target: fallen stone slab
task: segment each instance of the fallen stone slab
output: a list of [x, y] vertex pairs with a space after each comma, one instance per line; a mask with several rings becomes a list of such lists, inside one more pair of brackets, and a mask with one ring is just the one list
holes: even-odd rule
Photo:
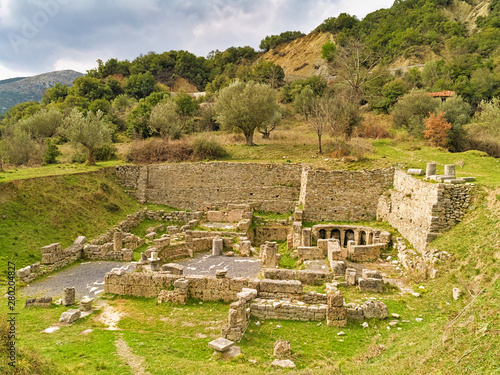
[[288, 359], [282, 360], [276, 359], [272, 362], [272, 366], [274, 367], [289, 368], [293, 369], [297, 367], [296, 366], [294, 362]]
[[79, 319], [81, 315], [81, 314], [80, 310], [76, 309], [71, 309], [67, 311], [62, 313], [59, 321], [63, 323], [67, 323], [70, 324]]
[[208, 343], [208, 346], [218, 352], [223, 352], [228, 351], [230, 347], [234, 345], [234, 342], [230, 340], [221, 337]]

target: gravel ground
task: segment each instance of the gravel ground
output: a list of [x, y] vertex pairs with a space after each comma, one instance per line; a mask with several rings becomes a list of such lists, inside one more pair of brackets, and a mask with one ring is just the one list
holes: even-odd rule
[[215, 275], [216, 271], [222, 269], [227, 270], [227, 277], [244, 277], [253, 278], [257, 277], [262, 267], [260, 259], [253, 257], [239, 257], [213, 256], [206, 254], [199, 254], [194, 258], [184, 262], [180, 262], [178, 263], [184, 266], [184, 275]]
[[21, 290], [21, 293], [28, 297], [61, 297], [64, 287], [75, 287], [76, 298], [80, 299], [85, 296], [93, 298], [98, 296], [104, 289], [104, 280], [105, 274], [114, 268], [118, 268], [122, 267], [127, 268], [127, 271], [133, 272], [135, 269], [135, 263], [101, 261], [97, 262], [90, 262], [82, 263], [51, 275], [42, 281], [35, 281]]

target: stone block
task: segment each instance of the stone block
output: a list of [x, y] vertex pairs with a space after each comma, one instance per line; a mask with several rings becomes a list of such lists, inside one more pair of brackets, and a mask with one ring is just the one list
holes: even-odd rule
[[161, 266], [161, 270], [164, 271], [169, 272], [174, 275], [183, 275], [184, 267], [185, 266], [175, 263], [169, 263]]
[[385, 289], [384, 283], [382, 279], [374, 278], [361, 278], [358, 280], [359, 286], [359, 290], [362, 292], [373, 292], [382, 293]]
[[371, 318], [380, 319], [384, 319], [389, 316], [387, 306], [382, 302], [380, 301], [376, 301], [370, 300], [366, 302], [360, 307], [362, 308], [365, 319], [373, 319]]
[[448, 164], [444, 166], [444, 175], [447, 176], [452, 176], [454, 179], [456, 175], [455, 170], [455, 165], [453, 164]]
[[291, 355], [291, 350], [290, 341], [281, 340], [277, 340], [274, 344], [274, 347], [273, 356], [279, 359], [285, 359], [290, 357]]
[[180, 233], [180, 230], [178, 226], [169, 226], [167, 227], [167, 231], [170, 235], [174, 235]]
[[73, 287], [66, 287], [65, 289], [64, 287], [63, 293], [62, 304], [65, 306], [69, 306], [74, 304], [75, 302], [75, 288]]
[[73, 244], [76, 245], [82, 245], [82, 246], [86, 244], [87, 242], [87, 238], [84, 236], [78, 236], [75, 240]]
[[221, 238], [215, 238], [213, 239], [212, 250], [212, 255], [215, 256], [221, 256], [223, 251], [223, 239]]
[[245, 232], [248, 231], [251, 225], [251, 220], [249, 219], [244, 219], [238, 222], [238, 230]]
[[60, 322], [70, 324], [80, 318], [81, 314], [80, 310], [76, 309], [71, 309], [67, 311], [62, 313], [59, 320]]
[[357, 274], [356, 269], [352, 268], [347, 268], [345, 274], [345, 279], [348, 284], [349, 285], [353, 285], [353, 286], [357, 284]]
[[227, 271], [226, 269], [219, 269], [221, 270], [216, 270], [216, 278], [219, 279], [224, 279], [226, 277]]
[[250, 256], [251, 254], [251, 242], [249, 241], [241, 241], [239, 245], [240, 255], [243, 256]]
[[382, 243], [388, 244], [391, 241], [392, 235], [391, 233], [386, 231], [382, 231], [379, 236], [379, 241]]
[[31, 272], [31, 266], [28, 266], [17, 270], [17, 275], [22, 281], [22, 279], [27, 277], [30, 276]]
[[296, 367], [295, 363], [289, 359], [285, 359], [281, 360], [280, 359], [276, 359], [272, 362], [272, 366], [274, 367], [285, 368], [295, 369]]
[[362, 278], [366, 279], [368, 278], [383, 279], [382, 275], [376, 270], [364, 269], [362, 271]]
[[220, 211], [208, 211], [207, 214], [207, 221], [212, 222], [226, 222], [227, 220], [225, 213]]
[[337, 291], [328, 291], [327, 294], [327, 306], [330, 307], [342, 307], [344, 303], [343, 293], [341, 291], [335, 290]]
[[364, 320], [364, 314], [363, 310], [359, 304], [354, 303], [350, 303], [345, 305], [346, 309], [347, 317], [348, 320]]
[[41, 250], [42, 254], [49, 253], [60, 252], [62, 249], [62, 245], [59, 243], [55, 243], [48, 245], [41, 248]]
[[303, 211], [301, 210], [297, 210], [297, 208], [294, 212], [294, 221], [297, 221], [302, 222], [303, 218]]
[[227, 221], [232, 223], [234, 222], [238, 222], [243, 219], [243, 215], [245, 211], [242, 209], [232, 209], [234, 210], [230, 210], [227, 215]]
[[346, 266], [344, 261], [331, 261], [330, 264], [330, 266], [334, 275], [337, 276], [345, 276]]
[[426, 168], [426, 177], [435, 176], [436, 174], [436, 163], [427, 163]]
[[80, 302], [79, 306], [79, 310], [85, 312], [92, 311], [92, 304], [94, 300], [93, 298], [85, 297]]
[[208, 343], [208, 346], [218, 352], [224, 352], [234, 345], [234, 342], [230, 340], [221, 337]]

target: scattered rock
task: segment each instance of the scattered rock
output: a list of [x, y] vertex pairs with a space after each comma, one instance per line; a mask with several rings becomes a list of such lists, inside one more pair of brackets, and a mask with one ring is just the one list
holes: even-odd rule
[[79, 319], [81, 314], [80, 310], [76, 309], [71, 309], [67, 311], [62, 313], [59, 321], [63, 323], [67, 323], [70, 324]]
[[458, 300], [460, 298], [462, 293], [460, 289], [458, 288], [453, 288], [453, 298], [454, 300]]
[[273, 356], [279, 359], [285, 359], [290, 357], [291, 356], [291, 352], [290, 341], [281, 340], [277, 340], [274, 344], [274, 349]]
[[275, 359], [272, 363], [272, 367], [291, 368], [293, 369], [297, 367], [296, 366], [291, 360], [287, 359], [283, 360]]

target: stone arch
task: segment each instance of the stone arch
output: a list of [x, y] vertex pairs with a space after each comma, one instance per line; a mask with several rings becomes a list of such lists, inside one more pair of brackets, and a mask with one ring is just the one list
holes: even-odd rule
[[366, 245], [367, 243], [367, 236], [365, 231], [360, 231], [359, 241], [359, 245]]
[[339, 229], [332, 229], [331, 231], [330, 238], [337, 239], [341, 244], [341, 234]]
[[319, 237], [317, 238], [322, 239], [326, 239], [326, 230], [324, 229], [320, 229], [318, 235]]
[[373, 239], [374, 235], [373, 232], [369, 232], [368, 234], [368, 238], [367, 243], [369, 245], [373, 244]]
[[348, 229], [345, 231], [344, 242], [344, 247], [347, 247], [349, 241], [354, 241], [355, 239], [355, 235], [353, 230], [352, 229]]

